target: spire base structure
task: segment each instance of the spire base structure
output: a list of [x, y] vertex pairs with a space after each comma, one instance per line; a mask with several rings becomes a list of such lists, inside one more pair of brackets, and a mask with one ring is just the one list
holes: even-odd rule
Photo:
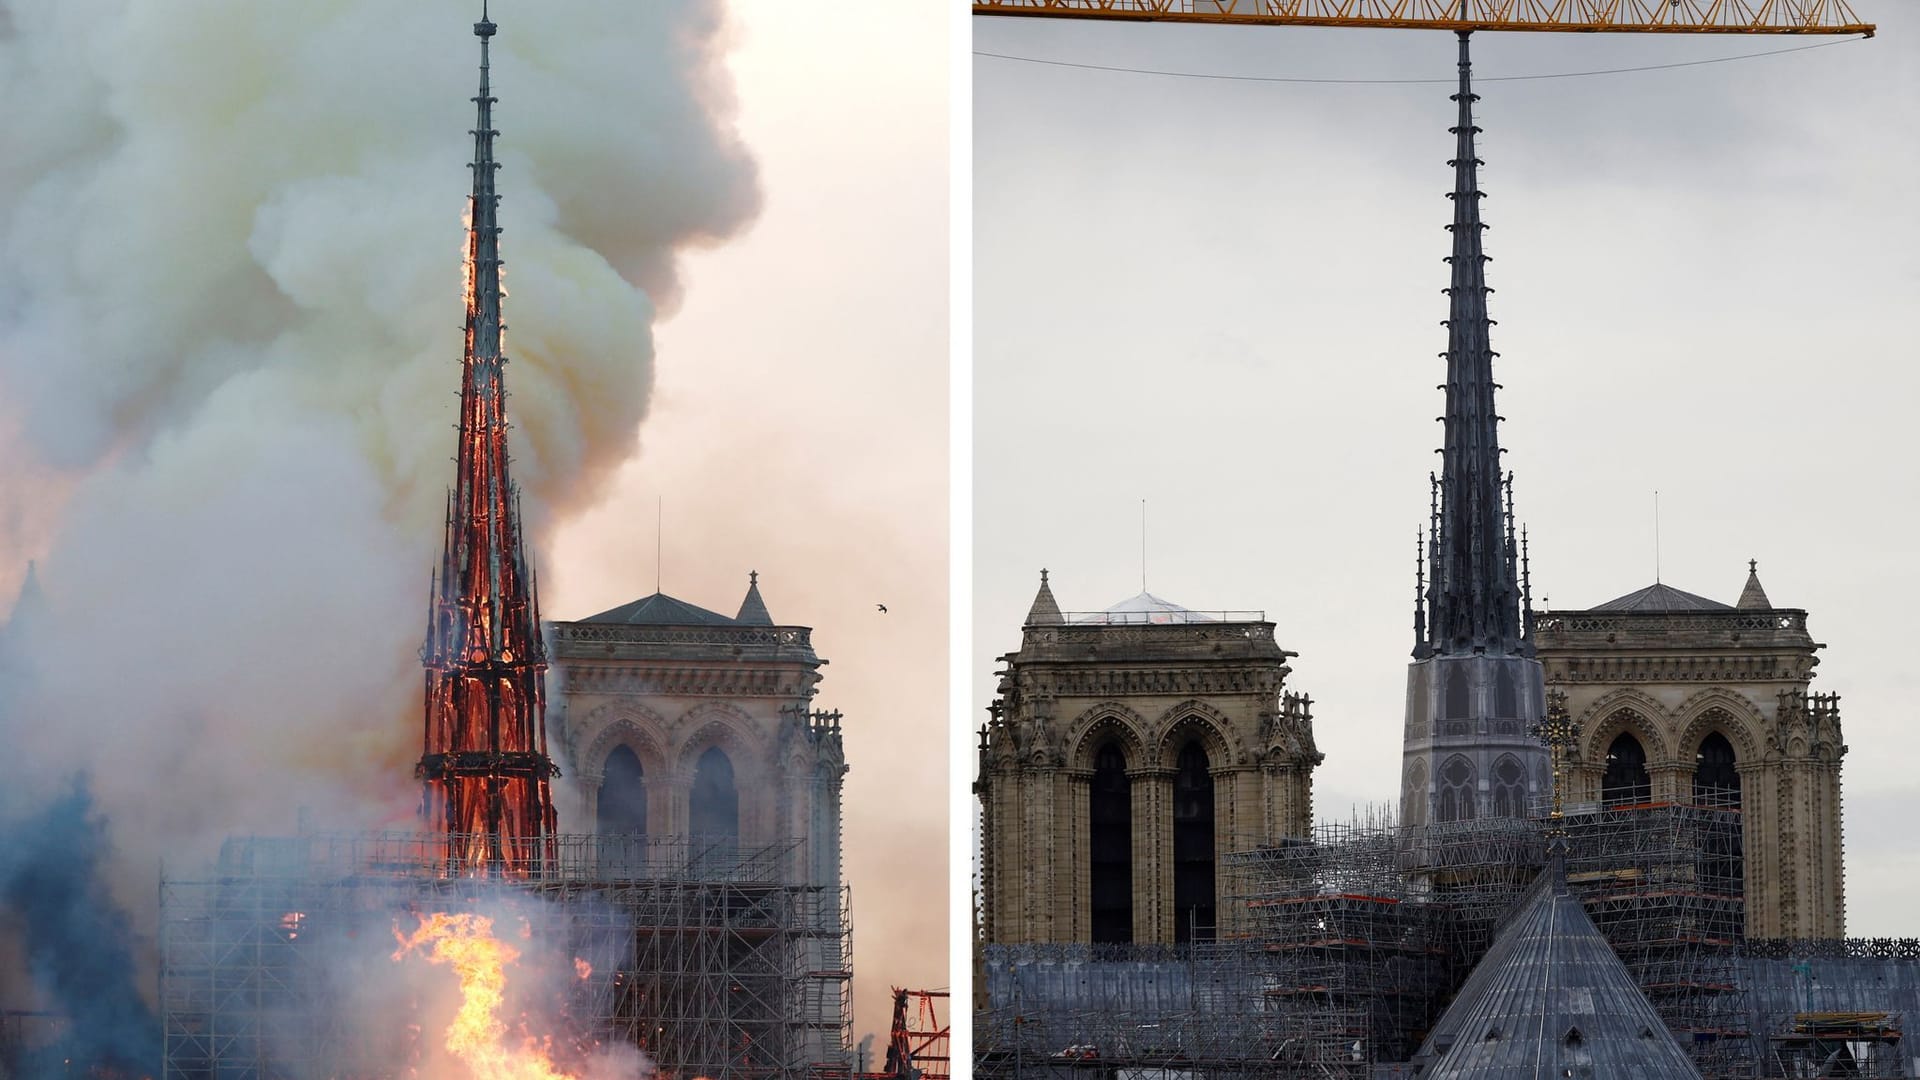
[[499, 245], [488, 44], [497, 29], [483, 11], [474, 33], [481, 38], [481, 73], [474, 140], [467, 266], [467, 308], [455, 484], [449, 495], [442, 560], [434, 576], [428, 633], [422, 655], [425, 677], [425, 744], [414, 774], [423, 783], [423, 813], [428, 829], [445, 839], [444, 871], [452, 876], [541, 877], [557, 865], [557, 821], [549, 785], [558, 772], [548, 755], [544, 711], [546, 648], [540, 629], [537, 587], [523, 534], [519, 490], [509, 476]]

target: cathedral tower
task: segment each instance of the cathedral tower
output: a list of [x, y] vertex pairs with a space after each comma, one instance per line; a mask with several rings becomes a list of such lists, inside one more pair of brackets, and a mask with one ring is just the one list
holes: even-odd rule
[[1441, 472], [1432, 478], [1431, 520], [1416, 594], [1414, 663], [1410, 666], [1403, 757], [1402, 822], [1414, 825], [1525, 815], [1530, 798], [1546, 795], [1550, 782], [1545, 751], [1527, 733], [1544, 711], [1542, 676], [1531, 638], [1523, 544], [1515, 539], [1510, 474], [1502, 472], [1492, 362], [1484, 255], [1475, 145], [1468, 32], [1459, 37], [1455, 177], [1453, 204], [1450, 300]]
[[1221, 856], [1306, 835], [1311, 827], [1311, 773], [1322, 758], [1313, 741], [1309, 698], [1285, 691], [1291, 653], [1279, 647], [1264, 612], [1195, 612], [1144, 593], [1099, 613], [1061, 612], [1044, 573], [1017, 652], [1009, 654], [983, 736], [975, 792], [981, 803], [983, 924], [988, 943], [1174, 944], [1229, 931], [1232, 912], [1221, 903]]
[[442, 559], [432, 590], [428, 631], [422, 656], [425, 673], [425, 747], [415, 774], [424, 782], [423, 808], [429, 830], [447, 838], [447, 870], [460, 875], [538, 876], [554, 862], [556, 821], [549, 784], [556, 771], [547, 753], [544, 707], [545, 650], [540, 631], [536, 586], [523, 540], [518, 489], [509, 476], [498, 226], [489, 73], [489, 43], [497, 28], [484, 12], [474, 31], [481, 45], [466, 274], [466, 321], [455, 485], [449, 494]]

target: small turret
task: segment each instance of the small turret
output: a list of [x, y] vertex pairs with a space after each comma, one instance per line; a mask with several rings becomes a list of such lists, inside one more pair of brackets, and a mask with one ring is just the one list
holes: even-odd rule
[[757, 571], [751, 571], [750, 576], [750, 586], [734, 620], [740, 624], [770, 626], [774, 624], [765, 605], [757, 584]]
[[1046, 569], [1041, 569], [1041, 584], [1025, 621], [1025, 626], [1050, 625], [1060, 625], [1065, 623], [1060, 609], [1052, 593], [1048, 582], [1049, 574]]
[[1749, 575], [1744, 588], [1735, 606], [1739, 609], [1760, 610], [1770, 610], [1772, 606], [1757, 576], [1757, 559], [1749, 559]]

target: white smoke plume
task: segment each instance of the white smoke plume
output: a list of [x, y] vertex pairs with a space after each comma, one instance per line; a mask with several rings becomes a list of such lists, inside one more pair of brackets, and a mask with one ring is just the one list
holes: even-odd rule
[[[477, 81], [476, 0], [0, 0], [0, 414], [0, 581], [18, 582], [26, 558], [37, 557], [51, 615], [32, 629], [34, 685], [0, 714], [0, 735], [13, 758], [0, 818], [84, 769], [115, 846], [115, 891], [137, 911], [151, 912], [156, 862], [202, 858], [229, 832], [288, 832], [301, 805], [331, 826], [409, 825], [418, 795], [410, 765], [420, 752], [419, 648], [451, 461], [460, 352], [462, 231]], [[721, 0], [494, 0], [494, 61], [516, 479], [525, 487], [536, 553], [547, 521], [590, 502], [611, 470], [634, 452], [652, 381], [651, 323], [676, 297], [676, 253], [737, 233], [759, 208], [754, 165], [732, 131], [727, 22]]]

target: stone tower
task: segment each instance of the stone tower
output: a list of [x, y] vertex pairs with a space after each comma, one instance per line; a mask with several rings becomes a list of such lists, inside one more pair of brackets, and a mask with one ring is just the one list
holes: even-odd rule
[[1658, 583], [1590, 609], [1543, 612], [1536, 641], [1549, 685], [1567, 693], [1567, 708], [1584, 733], [1568, 758], [1568, 801], [1581, 803], [1697, 802], [1741, 808], [1747, 935], [1753, 938], [1840, 938], [1845, 931], [1840, 778], [1843, 754], [1838, 695], [1809, 692], [1821, 645], [1809, 635], [1806, 611], [1772, 605], [1751, 562], [1744, 589], [1734, 606]]
[[1401, 820], [1410, 825], [1526, 816], [1530, 801], [1549, 792], [1547, 753], [1527, 732], [1544, 714], [1543, 683], [1528, 624], [1523, 540], [1516, 541], [1509, 475], [1502, 472], [1487, 302], [1477, 168], [1468, 33], [1459, 34], [1459, 78], [1453, 206], [1450, 301], [1441, 471], [1431, 478], [1430, 527], [1416, 587], [1414, 663], [1410, 664], [1403, 750]]
[[1309, 698], [1285, 691], [1290, 653], [1277, 645], [1263, 612], [1195, 612], [1144, 593], [1099, 613], [1062, 613], [1043, 570], [1039, 592], [1025, 621], [1020, 651], [1004, 656], [998, 692], [982, 734], [976, 791], [981, 804], [982, 925], [990, 943], [1067, 942], [1164, 944], [1214, 936], [1223, 921], [1216, 861], [1220, 854], [1307, 835], [1311, 822], [1311, 771], [1322, 759], [1313, 742]]
[[443, 554], [431, 592], [429, 622], [422, 658], [425, 671], [425, 745], [415, 773], [423, 783], [423, 812], [430, 832], [446, 837], [449, 873], [539, 877], [555, 861], [556, 820], [549, 787], [555, 769], [548, 756], [544, 705], [546, 661], [534, 578], [521, 527], [518, 487], [510, 479], [498, 220], [488, 50], [496, 25], [484, 16], [473, 28], [481, 43], [467, 261], [466, 318], [455, 483], [448, 497]]
[[809, 627], [774, 624], [753, 575], [737, 616], [729, 617], [659, 593], [578, 621], [553, 623], [556, 668], [560, 679], [556, 740], [574, 785], [563, 786], [561, 816], [571, 832], [691, 842], [702, 850], [748, 853], [801, 840], [781, 854], [787, 882], [836, 888], [841, 884], [841, 800], [845, 763], [839, 713], [811, 710], [824, 661], [813, 650]]

